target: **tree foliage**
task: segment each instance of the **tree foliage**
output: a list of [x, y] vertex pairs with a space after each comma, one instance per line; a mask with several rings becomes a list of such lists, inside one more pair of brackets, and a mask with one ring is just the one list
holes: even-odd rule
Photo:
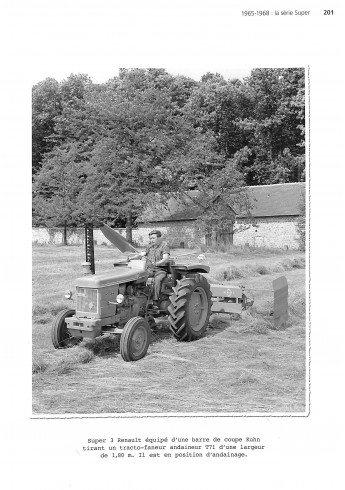
[[52, 150], [54, 145], [48, 138], [54, 133], [55, 123], [55, 118], [61, 113], [62, 105], [59, 83], [55, 79], [47, 78], [47, 79], [35, 85], [32, 91], [32, 164], [33, 174], [38, 171], [44, 154]]
[[73, 128], [68, 128], [72, 120], [76, 117], [76, 113], [83, 114], [85, 109], [83, 102], [84, 96], [87, 86], [91, 85], [91, 79], [86, 75], [81, 74], [77, 75], [71, 74], [68, 78], [60, 83], [54, 79], [48, 78], [34, 86], [32, 92], [32, 163], [33, 175], [39, 171], [43, 159], [45, 155], [50, 153], [54, 148], [62, 145], [67, 141], [71, 142], [76, 141], [80, 135], [76, 134]]
[[86, 74], [71, 75], [61, 82], [49, 78], [33, 86], [33, 135], [34, 223], [58, 224], [65, 223], [72, 225], [93, 218], [102, 218], [110, 224], [126, 222], [129, 232], [135, 218], [147, 203], [164, 202], [172, 195], [184, 198], [194, 191], [194, 203], [202, 209], [203, 221], [198, 224], [205, 232], [212, 226], [220, 230], [230, 227], [233, 218], [230, 209], [248, 208], [243, 186], [249, 185], [299, 181], [304, 179], [304, 69], [256, 69], [244, 80], [226, 80], [219, 74], [207, 73], [197, 82], [181, 75], [174, 76], [161, 69], [121, 69], [119, 75], [102, 84], [94, 84]]
[[305, 193], [303, 193], [300, 200], [299, 205], [299, 212], [300, 212], [297, 223], [297, 231], [299, 244], [299, 248], [304, 251], [306, 247], [306, 198]]
[[252, 71], [251, 75], [245, 82], [250, 91], [253, 102], [253, 111], [250, 116], [241, 120], [240, 125], [247, 136], [248, 142], [245, 147], [240, 149], [234, 156], [235, 161], [246, 177], [247, 184], [259, 184], [293, 182], [304, 180], [304, 79], [304, 69], [257, 69]]
[[83, 162], [78, 162], [78, 146], [73, 144], [65, 148], [56, 148], [46, 157], [43, 160], [40, 172], [38, 173], [33, 186], [33, 202], [34, 222], [37, 224], [44, 224], [50, 226], [55, 226], [74, 225], [80, 222], [80, 215], [81, 213], [79, 199], [80, 192], [83, 187], [83, 183], [85, 176], [85, 171]]

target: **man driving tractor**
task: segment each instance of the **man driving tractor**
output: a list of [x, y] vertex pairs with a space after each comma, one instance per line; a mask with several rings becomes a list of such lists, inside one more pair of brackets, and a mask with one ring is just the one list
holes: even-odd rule
[[168, 244], [161, 239], [161, 234], [160, 230], [152, 230], [149, 234], [149, 238], [150, 242], [145, 251], [137, 254], [130, 254], [128, 257], [128, 261], [146, 257], [147, 265], [147, 269], [149, 273], [149, 277], [154, 277], [153, 305], [154, 307], [158, 307], [158, 301], [163, 279], [167, 276], [167, 271], [166, 266], [169, 262], [170, 250]]

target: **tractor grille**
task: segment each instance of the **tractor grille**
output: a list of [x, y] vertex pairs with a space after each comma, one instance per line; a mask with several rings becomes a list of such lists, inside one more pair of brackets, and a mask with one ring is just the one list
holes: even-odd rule
[[98, 289], [83, 288], [77, 287], [76, 290], [76, 311], [84, 313], [91, 313], [96, 314], [98, 311]]

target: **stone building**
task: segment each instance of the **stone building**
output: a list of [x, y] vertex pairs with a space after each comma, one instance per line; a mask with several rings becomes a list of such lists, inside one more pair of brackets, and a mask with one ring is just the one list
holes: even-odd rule
[[[305, 196], [305, 183], [272, 184], [271, 185], [251, 186], [247, 188], [248, 193], [252, 206], [250, 219], [247, 215], [237, 214], [233, 229], [229, 231], [228, 241], [234, 245], [245, 245], [259, 247], [296, 249], [299, 247], [299, 238], [297, 226], [298, 219], [301, 214], [301, 204]], [[159, 210], [150, 210], [137, 220], [138, 227], [133, 236], [134, 240], [140, 245], [146, 245], [149, 230], [156, 228], [160, 229], [163, 234], [167, 234], [171, 245], [181, 247], [192, 247], [198, 240], [195, 233], [194, 225], [200, 211], [191, 201], [189, 205], [183, 205], [171, 198], [167, 207]], [[205, 241], [206, 237], [201, 237]]]
[[[250, 199], [252, 203], [251, 217], [237, 214], [233, 229], [222, 239], [236, 246], [245, 246], [298, 249], [299, 245], [299, 239], [297, 224], [301, 211], [301, 203], [305, 195], [305, 183], [290, 183], [284, 184], [253, 186], [247, 188]], [[200, 211], [191, 201], [189, 205], [182, 205], [172, 199], [168, 202], [168, 207], [153, 211], [149, 209], [137, 221], [138, 227], [133, 230], [133, 245], [142, 246], [148, 245], [148, 232], [154, 228], [160, 229], [163, 235], [167, 234], [170, 245], [176, 247], [192, 247], [206, 241], [206, 237], [196, 237], [194, 225]], [[33, 228], [32, 233], [32, 242], [39, 244], [61, 244], [63, 240], [63, 230], [56, 228]], [[68, 244], [82, 244], [84, 240], [84, 229], [70, 229], [68, 233]], [[110, 245], [110, 243], [97, 228], [94, 232], [95, 243], [99, 245]], [[117, 229], [122, 235], [126, 235], [126, 229]]]

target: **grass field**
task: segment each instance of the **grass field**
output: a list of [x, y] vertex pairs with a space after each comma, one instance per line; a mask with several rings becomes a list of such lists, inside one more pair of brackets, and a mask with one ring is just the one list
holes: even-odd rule
[[[305, 265], [303, 252], [234, 249], [231, 253], [206, 253], [206, 263], [210, 265], [210, 283], [245, 284], [247, 288], [270, 288], [273, 279], [283, 274], [287, 277], [289, 285], [289, 321], [287, 326], [278, 330], [273, 329], [269, 313], [273, 302], [271, 293], [249, 291], [255, 298], [254, 306], [239, 318], [230, 318], [224, 315], [212, 315], [205, 337], [192, 343], [177, 342], [170, 333], [166, 321], [159, 325], [160, 329], [152, 334], [152, 341], [146, 357], [136, 362], [124, 362], [119, 352], [119, 337], [104, 336], [93, 340], [86, 340], [76, 347], [64, 350], [54, 350], [50, 338], [50, 327], [55, 314], [63, 308], [73, 308], [74, 304], [64, 299], [63, 294], [66, 289], [74, 289], [75, 278], [82, 275], [80, 263], [84, 261], [84, 247], [35, 247], [33, 251], [33, 414], [178, 413], [303, 413], [306, 409], [306, 374]], [[114, 248], [96, 247], [96, 272], [111, 269], [113, 260], [124, 256]], [[195, 262], [195, 257], [187, 256], [183, 260], [190, 263]], [[186, 250], [174, 250], [172, 255], [180, 256]]]

